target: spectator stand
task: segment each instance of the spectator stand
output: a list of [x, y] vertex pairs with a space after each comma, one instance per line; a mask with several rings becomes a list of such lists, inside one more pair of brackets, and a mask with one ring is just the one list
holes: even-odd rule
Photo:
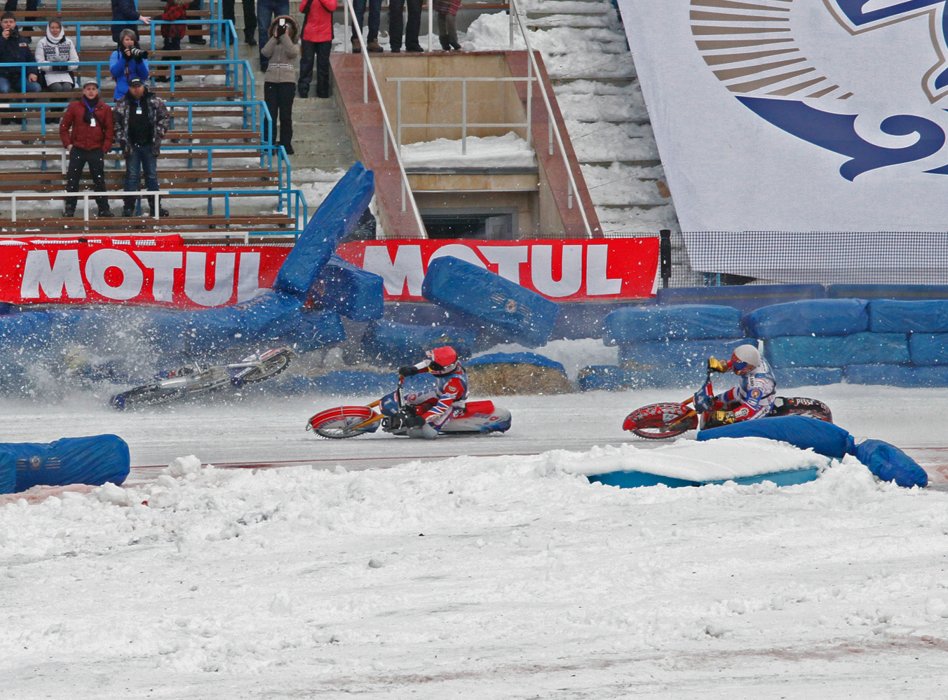
[[[141, 47], [149, 51], [152, 91], [166, 99], [171, 109], [171, 123], [159, 161], [159, 179], [162, 199], [175, 198], [175, 215], [164, 219], [97, 219], [89, 217], [88, 199], [96, 193], [80, 191], [77, 217], [62, 217], [66, 155], [59, 140], [58, 121], [67, 105], [79, 92], [9, 93], [1, 97], [0, 110], [17, 125], [0, 127], [0, 210], [0, 234], [75, 235], [78, 228], [87, 233], [149, 235], [161, 228], [174, 226], [175, 232], [232, 236], [240, 228], [244, 238], [261, 235], [295, 236], [307, 220], [307, 206], [300, 192], [292, 189], [292, 170], [282, 147], [272, 145], [272, 122], [264, 102], [255, 99], [255, 78], [247, 61], [237, 59], [236, 34], [231, 21], [190, 17], [186, 22], [167, 23], [157, 19], [142, 27]], [[69, 11], [83, 19], [62, 21], [81, 56], [77, 71], [85, 77], [96, 77], [107, 100], [113, 85], [107, 63], [114, 46], [110, 36], [113, 23], [108, 7]], [[188, 36], [204, 35], [206, 25], [210, 30], [208, 44], [182, 44], [182, 49], [163, 53], [175, 55], [166, 59], [157, 47], [162, 24], [188, 24]], [[119, 152], [108, 153], [106, 176], [109, 199], [119, 199], [124, 181], [124, 160]], [[44, 32], [47, 18], [38, 13], [26, 13], [42, 20], [20, 22], [21, 30], [38, 35]], [[19, 65], [23, 75], [37, 64]], [[200, 84], [188, 85], [188, 76], [197, 76]], [[194, 203], [204, 201], [203, 211], [194, 212]], [[155, 78], [167, 78], [167, 83], [155, 85]]]

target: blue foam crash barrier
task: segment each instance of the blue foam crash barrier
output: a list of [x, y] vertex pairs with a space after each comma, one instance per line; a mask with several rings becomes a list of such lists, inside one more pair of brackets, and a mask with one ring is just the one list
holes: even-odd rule
[[948, 333], [912, 333], [908, 343], [912, 363], [923, 366], [936, 365], [948, 365]]
[[282, 265], [274, 282], [273, 289], [305, 299], [324, 267], [330, 259], [340, 241], [355, 230], [374, 193], [374, 174], [357, 161], [338, 182], [313, 215]]
[[334, 255], [323, 268], [311, 291], [315, 302], [324, 308], [329, 308], [350, 319], [357, 321], [368, 321], [381, 319], [384, 311], [383, 292], [383, 280], [381, 276], [366, 271]]
[[612, 365], [593, 365], [581, 368], [577, 375], [577, 387], [582, 391], [606, 390], [611, 391], [624, 390], [630, 388], [633, 371]]
[[841, 367], [853, 364], [906, 364], [910, 361], [908, 341], [905, 334], [891, 333], [870, 333], [866, 332], [843, 336], [795, 336], [771, 338], [766, 341], [764, 350], [765, 356], [774, 368], [795, 367]]
[[925, 301], [907, 301], [882, 299], [870, 301], [868, 306], [870, 330], [874, 332], [899, 332], [948, 333], [948, 299]]
[[422, 286], [422, 295], [438, 305], [466, 316], [485, 330], [503, 331], [507, 342], [519, 342], [529, 347], [543, 345], [549, 340], [558, 314], [557, 304], [536, 293], [487, 270], [457, 258], [445, 255], [430, 262]]
[[565, 369], [562, 364], [538, 353], [527, 352], [505, 353], [498, 352], [485, 354], [469, 359], [463, 363], [467, 367], [501, 364], [528, 364], [557, 370], [565, 375]]
[[924, 469], [903, 451], [891, 444], [880, 440], [867, 440], [856, 446], [855, 455], [858, 460], [867, 466], [876, 477], [884, 481], [891, 481], [902, 487], [910, 488], [915, 486], [924, 487], [928, 485], [928, 476]]
[[346, 339], [346, 331], [339, 314], [334, 311], [303, 310], [304, 311], [276, 319], [257, 334], [260, 340], [266, 340], [273, 345], [290, 345], [298, 352], [307, 352], [339, 343]]
[[844, 370], [840, 367], [783, 367], [775, 375], [779, 387], [821, 386], [843, 382]]
[[742, 344], [757, 344], [756, 340], [739, 337], [727, 339], [715, 339], [688, 341], [680, 340], [656, 341], [648, 341], [619, 345], [618, 364], [647, 370], [675, 367], [679, 374], [686, 373], [690, 370], [698, 377], [703, 374], [707, 366], [707, 361], [710, 356], [726, 359], [730, 358], [733, 349]]
[[357, 370], [337, 370], [318, 377], [311, 378], [311, 388], [316, 392], [342, 396], [363, 395], [382, 395], [391, 391], [397, 386], [398, 378], [396, 374]]
[[0, 443], [0, 454], [6, 453], [12, 456], [15, 463], [16, 479], [15, 492], [23, 491], [37, 485], [61, 486], [71, 484], [101, 485], [107, 482], [122, 484], [128, 476], [130, 469], [130, 457], [128, 444], [117, 435], [106, 434], [93, 436], [60, 439], [51, 443]]
[[477, 338], [475, 330], [449, 326], [420, 326], [383, 321], [369, 323], [361, 340], [363, 353], [368, 357], [395, 366], [414, 363], [423, 359], [426, 350], [443, 345], [451, 345], [462, 358], [472, 355]]
[[839, 336], [868, 331], [869, 319], [866, 300], [856, 299], [814, 299], [791, 302], [762, 307], [744, 316], [743, 323], [749, 335], [764, 338], [772, 338], [778, 336]]
[[697, 440], [702, 441], [720, 438], [758, 437], [785, 442], [803, 449], [812, 449], [819, 454], [838, 459], [847, 454], [854, 454], [855, 442], [853, 436], [846, 430], [830, 423], [804, 416], [783, 416], [741, 422], [715, 428], [703, 430], [698, 433]]
[[79, 315], [69, 310], [42, 310], [40, 311], [26, 311], [0, 315], [0, 349], [4, 354], [40, 351], [52, 347], [61, 347], [73, 339]]
[[827, 286], [825, 295], [829, 298], [891, 299], [906, 300], [919, 300], [948, 299], [948, 285], [870, 284], [836, 284]]
[[632, 488], [662, 485], [672, 488], [693, 487], [731, 483], [746, 485], [770, 482], [778, 486], [797, 485], [815, 480], [819, 474], [817, 466], [800, 469], [765, 473], [719, 480], [690, 480], [637, 471], [618, 471], [586, 476], [589, 481], [624, 488]]
[[852, 384], [897, 386], [909, 388], [924, 387], [943, 387], [948, 386], [948, 365], [938, 366], [872, 365], [850, 365], [845, 368], [846, 381]]
[[708, 304], [685, 304], [672, 306], [645, 305], [621, 308], [609, 313], [603, 321], [603, 341], [606, 346], [633, 344], [643, 341], [659, 341], [672, 339], [693, 340], [716, 338], [732, 338], [742, 336], [741, 312], [734, 307]]
[[16, 459], [12, 453], [4, 451], [0, 451], [0, 494], [14, 493], [16, 490]]
[[727, 285], [711, 287], [682, 287], [661, 288], [656, 291], [656, 299], [659, 304], [710, 304], [725, 305], [737, 308], [745, 313], [764, 306], [804, 299], [825, 298], [824, 286], [818, 284], [784, 285], [758, 285]]
[[273, 291], [268, 291], [252, 299], [234, 306], [216, 308], [174, 315], [164, 321], [182, 332], [196, 351], [215, 352], [231, 347], [235, 344], [267, 339], [273, 335], [266, 329], [279, 327], [289, 321], [299, 318], [303, 302], [299, 298]]

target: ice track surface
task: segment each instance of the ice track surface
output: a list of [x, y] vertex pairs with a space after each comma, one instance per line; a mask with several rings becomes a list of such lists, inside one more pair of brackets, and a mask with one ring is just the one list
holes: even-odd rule
[[[115, 432], [130, 444], [134, 481], [146, 479], [177, 457], [193, 455], [206, 464], [240, 467], [306, 465], [329, 469], [339, 465], [349, 470], [380, 468], [415, 460], [436, 460], [460, 455], [481, 456], [534, 454], [555, 449], [583, 451], [597, 445], [633, 442], [641, 448], [661, 444], [643, 440], [621, 430], [622, 419], [632, 409], [656, 401], [681, 400], [690, 394], [688, 389], [583, 393], [548, 396], [494, 396], [495, 402], [512, 410], [513, 426], [507, 434], [475, 437], [443, 437], [431, 442], [398, 438], [380, 432], [346, 440], [324, 440], [305, 430], [306, 421], [314, 412], [337, 405], [367, 403], [377, 396], [355, 396], [345, 399], [329, 396], [279, 398], [251, 391], [241, 397], [123, 412], [107, 407], [107, 397], [78, 392], [54, 405], [30, 400], [0, 400], [4, 420], [0, 440], [8, 442], [47, 442], [63, 437]], [[829, 403], [836, 423], [850, 431], [859, 440], [869, 437], [885, 440], [906, 450], [928, 469], [934, 483], [948, 480], [948, 450], [944, 418], [948, 413], [948, 393], [943, 390], [838, 385], [785, 390], [784, 395], [813, 396]]]

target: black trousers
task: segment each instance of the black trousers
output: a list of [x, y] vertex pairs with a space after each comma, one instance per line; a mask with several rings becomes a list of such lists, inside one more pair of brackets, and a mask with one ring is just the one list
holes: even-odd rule
[[[404, 44], [406, 48], [416, 48], [420, 46], [419, 40], [422, 6], [422, 0], [390, 0], [389, 9], [389, 37], [392, 50], [400, 50], [402, 46], [402, 37], [404, 28]], [[407, 22], [403, 23], [403, 9], [407, 2]]]
[[[256, 36], [257, 30], [257, 20], [255, 8], [255, 0], [243, 0], [242, 4], [244, 25], [243, 33], [244, 33], [245, 42], [248, 42]], [[235, 0], [222, 0], [222, 19], [226, 20], [228, 19], [234, 22], [236, 29], [235, 14]]]
[[282, 83], [264, 82], [264, 98], [273, 122], [273, 145], [291, 146], [293, 134], [292, 110], [297, 86], [293, 83]]
[[[103, 153], [101, 149], [82, 149], [74, 146], [70, 151], [66, 180], [66, 190], [70, 192], [78, 191], [79, 180], [84, 167], [88, 163], [93, 182], [93, 190], [99, 192], [105, 192], [104, 164]], [[108, 198], [104, 197], [97, 197], [96, 201], [99, 211], [110, 210]], [[74, 212], [77, 205], [78, 197], [68, 197], [65, 206], [67, 211]]]
[[320, 42], [312, 42], [303, 40], [301, 47], [300, 74], [298, 86], [300, 97], [308, 97], [313, 72], [314, 58], [316, 67], [316, 96], [322, 98], [328, 98], [331, 94], [330, 61], [332, 46], [332, 41]]

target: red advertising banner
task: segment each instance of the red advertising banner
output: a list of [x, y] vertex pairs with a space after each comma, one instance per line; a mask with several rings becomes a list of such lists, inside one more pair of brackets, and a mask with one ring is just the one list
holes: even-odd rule
[[[43, 303], [87, 304], [114, 303], [157, 305], [181, 308], [204, 308], [231, 305], [252, 297], [271, 286], [290, 249], [284, 246], [244, 245], [196, 245], [173, 235], [141, 239], [93, 238], [65, 239], [0, 239], [0, 301], [18, 304]], [[655, 294], [659, 252], [657, 237], [629, 239], [489, 241], [463, 240], [396, 240], [343, 243], [336, 252], [344, 259], [384, 278], [385, 300], [422, 300], [421, 287], [430, 260], [451, 255], [496, 273], [555, 301], [587, 301], [650, 297]]]
[[262, 288], [270, 287], [288, 251], [288, 247], [205, 245], [185, 244], [179, 235], [143, 239], [87, 238], [73, 240], [29, 238], [0, 240], [0, 301], [18, 304], [43, 303], [87, 304], [114, 303], [157, 305], [184, 308], [202, 308], [231, 305], [252, 297]]
[[430, 261], [443, 256], [452, 256], [489, 270], [555, 301], [588, 301], [651, 297], [655, 295], [659, 266], [659, 241], [657, 237], [624, 239], [566, 240], [537, 239], [513, 241], [440, 240], [394, 240], [347, 243], [340, 246], [337, 253], [350, 262], [383, 277], [385, 300], [421, 300], [421, 286]]

